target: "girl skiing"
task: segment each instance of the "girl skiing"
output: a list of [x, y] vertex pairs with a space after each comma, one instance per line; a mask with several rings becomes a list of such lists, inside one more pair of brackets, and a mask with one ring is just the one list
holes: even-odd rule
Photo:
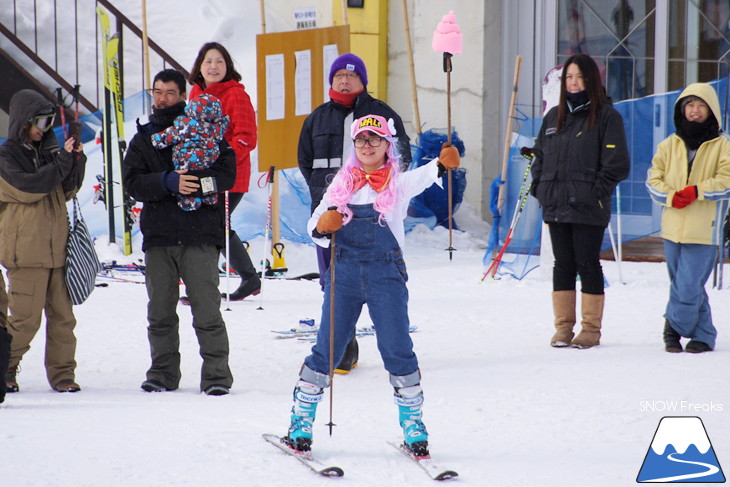
[[[333, 180], [308, 223], [308, 228], [316, 244], [325, 247], [331, 245], [328, 238], [334, 234], [335, 273], [334, 326], [334, 365], [341, 360], [364, 304], [368, 305], [369, 313], [375, 327], [379, 350], [392, 385], [407, 448], [416, 456], [428, 456], [428, 434], [420, 417], [423, 400], [418, 363], [409, 334], [407, 275], [401, 247], [404, 241], [404, 220], [410, 199], [435, 183], [440, 184], [440, 174], [446, 169], [460, 166], [457, 148], [445, 144], [438, 159], [409, 172], [400, 173], [393, 121], [376, 115], [367, 115], [355, 121], [351, 128], [354, 150]], [[329, 387], [330, 351], [330, 312], [331, 278], [329, 272], [325, 278], [325, 284], [321, 323], [316, 343], [303, 365], [295, 389], [290, 428], [283, 441], [296, 451], [311, 451], [312, 428], [317, 406], [323, 395], [323, 388]]]

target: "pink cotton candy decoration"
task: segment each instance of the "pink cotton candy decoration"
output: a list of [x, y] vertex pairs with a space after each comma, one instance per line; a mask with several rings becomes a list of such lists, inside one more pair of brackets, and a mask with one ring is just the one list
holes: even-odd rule
[[453, 54], [460, 54], [462, 50], [463, 41], [460, 29], [456, 22], [456, 19], [453, 11], [449, 11], [449, 14], [443, 16], [437, 27], [433, 37], [432, 46], [433, 50], [437, 52], [443, 52]]

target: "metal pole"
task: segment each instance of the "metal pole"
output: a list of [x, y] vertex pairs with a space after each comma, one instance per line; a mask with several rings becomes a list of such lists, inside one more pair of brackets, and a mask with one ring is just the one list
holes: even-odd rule
[[331, 437], [333, 427], [336, 426], [333, 422], [333, 389], [334, 367], [334, 359], [335, 307], [335, 273], [336, 251], [335, 233], [331, 233], [331, 244], [330, 248], [331, 252], [330, 261], [330, 298], [329, 321], [329, 380], [330, 384], [329, 391], [330, 406], [329, 413], [329, 423], [327, 423]]
[[225, 193], [225, 239], [226, 237], [225, 246], [225, 256], [226, 278], [226, 311], [230, 311], [230, 222], [229, 199], [229, 193], [228, 189]]

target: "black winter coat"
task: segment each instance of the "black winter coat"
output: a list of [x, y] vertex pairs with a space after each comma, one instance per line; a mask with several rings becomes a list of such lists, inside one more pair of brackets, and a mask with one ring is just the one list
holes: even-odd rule
[[[183, 114], [185, 104], [181, 103], [172, 107], [159, 111], [150, 116], [150, 122], [143, 125], [138, 124], [138, 131], [131, 141], [122, 165], [124, 186], [132, 198], [143, 203], [140, 221], [140, 226], [143, 236], [143, 250], [158, 246], [193, 245], [214, 245], [220, 249], [224, 246], [224, 234], [225, 218], [223, 204], [205, 205], [194, 211], [184, 211], [178, 206], [175, 194], [169, 192], [164, 185], [164, 177], [175, 169], [172, 159], [172, 146], [159, 150], [154, 148], [151, 141], [151, 135], [170, 127], [177, 116]], [[196, 171], [190, 171], [186, 174], [202, 177], [212, 176], [216, 179], [217, 189], [221, 193], [233, 187], [236, 173], [236, 161], [233, 149], [223, 140], [220, 144], [220, 155], [215, 163], [207, 169]]]
[[567, 115], [566, 123], [559, 134], [555, 132], [557, 120], [557, 106], [550, 110], [544, 119], [534, 149], [535, 158], [531, 170], [533, 180], [530, 193], [537, 198], [543, 210], [543, 220], [547, 223], [575, 223], [607, 227], [610, 220], [612, 194], [616, 186], [629, 175], [630, 163], [622, 118], [607, 99], [600, 109], [593, 130], [587, 131], [589, 109], [584, 106]]
[[[305, 120], [300, 133], [298, 149], [298, 165], [309, 187], [312, 202], [311, 211], [318, 206], [333, 176], [343, 164], [343, 148], [346, 140], [351, 147], [350, 125], [355, 119], [372, 114], [394, 119], [398, 144], [397, 148], [401, 158], [401, 165], [406, 167], [411, 163], [410, 140], [404, 128], [401, 118], [386, 103], [374, 98], [365, 91], [356, 97], [355, 105], [351, 109], [330, 100], [316, 108]], [[349, 123], [345, 128], [346, 119]], [[348, 120], [348, 114], [353, 116]]]

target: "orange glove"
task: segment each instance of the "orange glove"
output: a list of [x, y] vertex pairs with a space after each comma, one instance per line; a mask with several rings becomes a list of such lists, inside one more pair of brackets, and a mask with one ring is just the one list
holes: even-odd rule
[[316, 226], [316, 230], [319, 234], [324, 235], [333, 233], [337, 231], [342, 227], [343, 215], [331, 207], [324, 213], [320, 217]]
[[459, 153], [457, 148], [447, 143], [444, 143], [440, 152], [439, 159], [439, 163], [447, 169], [454, 169], [459, 167], [460, 163], [460, 158]]
[[679, 209], [684, 208], [689, 205], [697, 199], [698, 195], [698, 191], [696, 186], [688, 186], [683, 189], [675, 193], [672, 200], [672, 207]]

